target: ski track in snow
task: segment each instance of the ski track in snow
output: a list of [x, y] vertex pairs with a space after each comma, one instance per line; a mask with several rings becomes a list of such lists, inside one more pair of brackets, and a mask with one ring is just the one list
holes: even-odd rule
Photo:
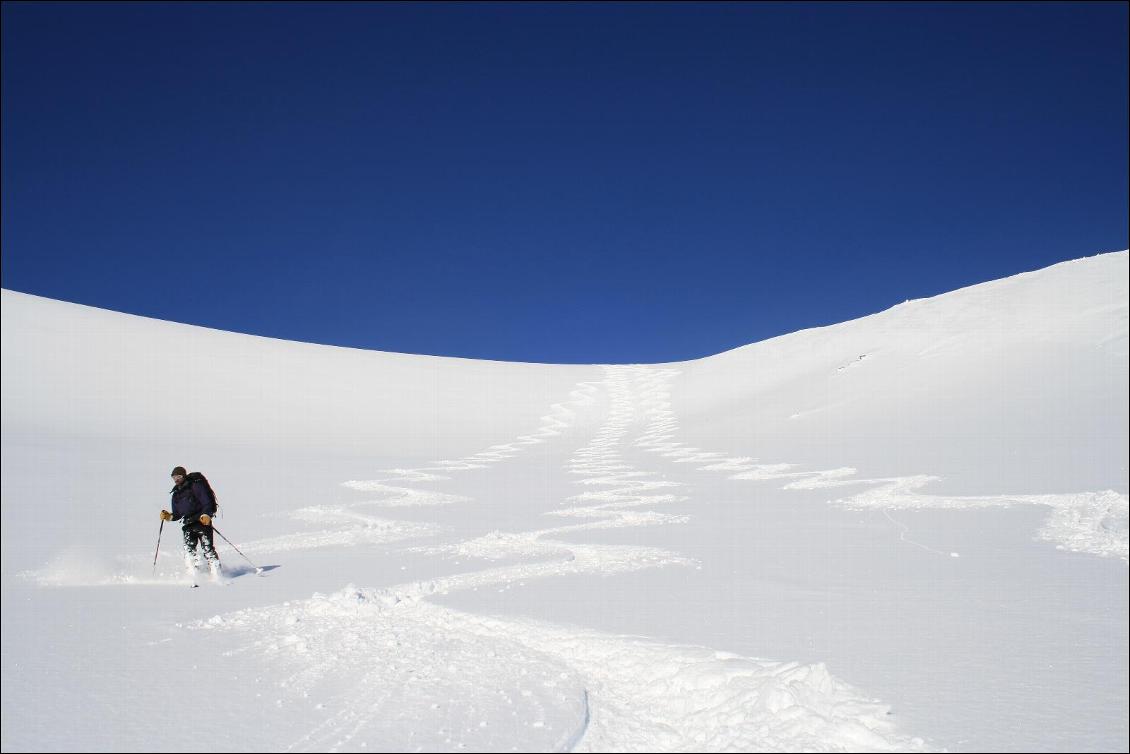
[[[898, 734], [886, 716], [886, 708], [830, 675], [824, 666], [774, 662], [521, 620], [476, 616], [427, 602], [429, 595], [510, 585], [548, 576], [626, 572], [655, 567], [696, 565], [691, 559], [657, 548], [568, 542], [569, 535], [589, 530], [684, 523], [688, 518], [655, 509], [688, 498], [677, 493], [681, 484], [628, 464], [620, 453], [633, 426], [644, 425], [633, 445], [667, 459], [742, 480], [787, 480], [784, 489], [816, 489], [865, 484], [871, 488], [835, 502], [850, 508], [965, 508], [1026, 503], [1052, 506], [1053, 515], [1040, 536], [1082, 551], [1125, 556], [1125, 497], [1114, 494], [934, 497], [917, 492], [937, 477], [856, 478], [856, 470], [844, 467], [803, 472], [791, 463], [766, 464], [691, 447], [674, 440], [679, 427], [670, 399], [670, 382], [678, 370], [643, 367], [608, 367], [602, 385], [583, 384], [580, 397], [591, 403], [598, 387], [608, 394], [608, 416], [592, 440], [568, 461], [568, 469], [587, 490], [566, 500], [573, 505], [550, 512], [557, 517], [583, 519], [580, 523], [522, 532], [494, 532], [459, 543], [417, 550], [434, 554], [520, 562], [377, 590], [346, 589], [335, 594], [264, 611], [246, 611], [198, 625], [203, 628], [242, 628], [270, 637], [249, 647], [273, 655], [292, 655], [296, 671], [285, 684], [307, 695], [322, 677], [339, 677], [347, 662], [359, 689], [384, 691], [348, 695], [365, 701], [342, 701], [340, 710], [293, 744], [299, 751], [343, 746], [374, 736], [402, 703], [392, 699], [425, 676], [438, 685], [420, 698], [446, 694], [475, 699], [471, 708], [488, 729], [506, 714], [480, 702], [483, 694], [455, 690], [436, 668], [460, 668], [463, 677], [478, 678], [504, 699], [529, 701], [534, 692], [522, 687], [525, 677], [498, 671], [499, 666], [522, 667], [562, 688], [556, 699], [541, 702], [533, 716], [545, 748], [582, 750], [924, 750], [923, 741]], [[427, 468], [390, 470], [384, 479], [347, 483], [351, 488], [385, 493], [387, 504], [434, 504], [424, 491], [389, 484], [441, 480], [440, 473], [478, 468], [511, 458], [525, 447], [560, 433], [569, 410], [557, 403], [536, 435]], [[396, 635], [393, 656], [414, 668], [406, 679], [390, 676], [387, 661], [368, 656], [355, 667], [356, 653], [338, 650], [356, 637]], [[460, 730], [458, 742], [471, 748], [491, 748], [507, 737], [483, 738], [481, 726]], [[440, 727], [424, 747], [451, 745], [450, 729]], [[906, 538], [906, 528], [893, 520], [905, 542], [944, 555]], [[544, 714], [551, 708], [566, 711], [564, 717]], [[315, 508], [308, 515], [324, 516], [330, 509]], [[443, 650], [433, 648], [442, 635]]]
[[[593, 530], [686, 523], [689, 517], [663, 512], [662, 506], [689, 499], [657, 470], [632, 466], [622, 454], [629, 445], [664, 459], [741, 480], [785, 481], [783, 489], [821, 489], [860, 485], [867, 489], [833, 502], [849, 508], [902, 509], [1031, 504], [1048, 505], [1053, 512], [1039, 536], [1067, 549], [1126, 558], [1126, 497], [1110, 492], [1052, 495], [946, 497], [918, 492], [938, 478], [924, 475], [869, 479], [846, 467], [817, 470], [706, 451], [680, 443], [670, 388], [676, 369], [630, 366], [606, 368], [602, 383], [580, 383], [567, 404], [555, 404], [535, 432], [475, 454], [421, 468], [387, 470], [380, 479], [346, 482], [345, 487], [382, 496], [359, 504], [305, 508], [294, 515], [301, 520], [336, 520], [348, 527], [334, 532], [295, 535], [253, 544], [256, 549], [286, 549], [310, 538], [316, 546], [390, 541], [439, 533], [434, 530], [414, 531], [355, 511], [360, 507], [473, 503], [471, 499], [408, 486], [444, 479], [457, 472], [487, 468], [561, 434], [575, 416], [574, 407], [593, 404], [597, 393], [607, 395], [607, 416], [590, 441], [566, 462], [582, 491], [549, 515], [578, 522], [528, 531], [493, 532], [461, 542], [413, 549], [429, 554], [506, 563], [382, 589], [348, 587], [336, 593], [264, 609], [242, 611], [192, 625], [201, 630], [232, 630], [260, 637], [236, 651], [254, 651], [286, 664], [289, 674], [282, 686], [302, 699], [331, 694], [333, 710], [292, 743], [293, 751], [358, 748], [408, 729], [413, 740], [395, 742], [406, 749], [504, 749], [512, 740], [548, 750], [609, 751], [783, 750], [844, 751], [926, 750], [925, 742], [896, 731], [883, 705], [832, 676], [824, 665], [776, 662], [526, 620], [473, 615], [435, 604], [428, 596], [519, 584], [543, 577], [621, 573], [657, 567], [695, 567], [694, 560], [660, 548], [572, 542], [573, 535]], [[940, 556], [948, 555], [907, 539], [907, 528], [892, 519], [903, 541]], [[403, 726], [413, 716], [435, 721], [435, 726]]]
[[[336, 593], [267, 608], [245, 610], [190, 625], [198, 630], [231, 630], [257, 637], [236, 652], [254, 651], [289, 668], [282, 687], [302, 700], [332, 694], [334, 710], [288, 747], [296, 751], [364, 748], [369, 740], [410, 750], [446, 749], [502, 750], [514, 741], [543, 750], [618, 751], [776, 750], [861, 751], [925, 750], [924, 741], [897, 733], [885, 706], [832, 676], [823, 665], [764, 661], [692, 646], [682, 646], [518, 619], [477, 616], [435, 604], [429, 595], [509, 585], [547, 576], [621, 573], [649, 568], [697, 565], [692, 560], [660, 548], [568, 542], [569, 535], [590, 530], [685, 523], [689, 518], [654, 509], [687, 498], [677, 493], [682, 484], [628, 464], [620, 453], [633, 426], [646, 425], [633, 444], [648, 449], [676, 425], [665, 390], [672, 373], [641, 367], [607, 367], [601, 385], [583, 384], [580, 398], [590, 402], [598, 388], [608, 394], [608, 416], [591, 441], [566, 463], [584, 490], [550, 515], [582, 522], [524, 532], [496, 532], [455, 544], [420, 550], [434, 554], [520, 562], [380, 589], [348, 587]], [[509, 458], [528, 445], [557, 433], [564, 407], [557, 405], [541, 432], [469, 457], [424, 468], [394, 470], [400, 484], [435, 480], [438, 473], [477, 467]], [[697, 451], [667, 448], [676, 461], [697, 460]], [[387, 737], [409, 729], [414, 740], [394, 741]], [[422, 717], [437, 723], [403, 726], [403, 720]], [[349, 485], [388, 485], [388, 478]], [[455, 723], [445, 704], [460, 708]]]
[[[429, 603], [425, 593], [394, 589], [366, 590], [350, 586], [336, 593], [264, 609], [240, 611], [192, 625], [199, 630], [236, 630], [259, 638], [237, 651], [256, 651], [290, 673], [282, 685], [300, 699], [319, 698], [324, 684], [351, 681], [349, 689], [317, 707], [334, 709], [286, 749], [297, 751], [358, 749], [373, 741], [385, 748], [433, 750], [458, 747], [476, 751], [503, 750], [516, 739], [532, 750], [617, 751], [922, 751], [925, 742], [898, 734], [884, 706], [833, 677], [822, 664], [762, 661], [700, 647], [667, 644], [637, 637], [608, 635], [581, 628], [473, 615]], [[408, 729], [413, 740], [390, 739]]]
[[693, 561], [661, 549], [644, 547], [569, 543], [558, 538], [574, 533], [590, 530], [678, 523], [684, 523], [688, 517], [638, 509], [687, 499], [671, 493], [647, 494], [679, 487], [681, 483], [657, 479], [655, 472], [641, 471], [623, 462], [617, 450], [635, 419], [637, 411], [627, 379], [620, 372], [612, 372], [605, 382], [610, 404], [608, 417], [591, 442], [575, 454], [568, 464], [568, 471], [581, 477], [577, 482], [583, 486], [603, 488], [572, 496], [566, 501], [580, 504], [549, 512], [552, 516], [593, 519], [589, 522], [523, 532], [492, 532], [480, 538], [426, 550], [494, 560], [510, 558], [548, 558], [555, 562], [524, 564], [507, 569], [519, 577], [574, 573], [607, 573], [628, 571], [664, 565], [694, 565]]
[[471, 497], [403, 486], [409, 484], [449, 480], [452, 473], [484, 469], [518, 455], [528, 448], [559, 436], [575, 422], [577, 409], [592, 405], [599, 385], [580, 381], [570, 393], [568, 402], [553, 404], [534, 430], [507, 443], [497, 444], [458, 459], [437, 461], [428, 467], [386, 469], [378, 479], [343, 481], [342, 486], [356, 491], [375, 494], [371, 499], [347, 504], [314, 505], [291, 512], [290, 517], [297, 521], [317, 523], [337, 523], [337, 528], [293, 533], [250, 542], [243, 550], [264, 553], [334, 547], [382, 544], [405, 540], [432, 537], [442, 533], [445, 529], [435, 525], [385, 519], [359, 513], [354, 509], [370, 507], [389, 508], [462, 504], [472, 502]]
[[364, 514], [343, 505], [335, 506], [313, 506], [293, 512], [290, 516], [296, 520], [320, 523], [337, 523], [341, 525], [340, 529], [297, 533], [248, 542], [240, 548], [245, 552], [268, 553], [329, 547], [341, 547], [363, 545], [386, 544], [403, 540], [434, 536], [445, 530], [436, 524], [389, 520]]
[[655, 420], [638, 445], [678, 463], [705, 464], [696, 468], [707, 471], [728, 472], [728, 479], [761, 481], [788, 480], [783, 489], [818, 489], [862, 485], [870, 488], [853, 495], [828, 501], [850, 509], [960, 509], [1027, 504], [1048, 506], [1052, 512], [1036, 535], [1038, 539], [1054, 543], [1060, 549], [1128, 560], [1128, 497], [1112, 490], [1063, 494], [956, 496], [922, 494], [918, 490], [941, 478], [923, 475], [882, 478], [856, 478], [857, 470], [849, 467], [804, 471], [790, 463], [761, 463], [750, 457], [734, 457], [689, 446], [674, 439], [679, 424], [671, 408], [669, 380], [680, 372], [673, 369], [641, 369], [637, 377], [637, 390], [658, 409]]

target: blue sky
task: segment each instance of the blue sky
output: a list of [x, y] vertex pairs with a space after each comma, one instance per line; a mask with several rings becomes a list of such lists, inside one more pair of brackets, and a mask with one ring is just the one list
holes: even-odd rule
[[271, 4], [3, 3], [3, 287], [153, 317], [287, 339], [402, 352], [537, 362], [654, 362], [696, 358], [792, 331], [856, 318], [901, 302], [1127, 245], [1127, 4]]

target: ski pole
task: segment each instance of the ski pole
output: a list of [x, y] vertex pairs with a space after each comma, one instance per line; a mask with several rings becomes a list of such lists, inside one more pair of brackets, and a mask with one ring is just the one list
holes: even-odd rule
[[262, 569], [255, 564], [245, 555], [224, 535], [213, 525], [212, 527], [214, 532], [220, 536], [226, 542], [231, 546], [255, 568], [257, 572], [262, 572]]
[[153, 563], [153, 572], [155, 576], [155, 568], [159, 551], [160, 542], [163, 529], [164, 519], [162, 519], [160, 523], [158, 540]]

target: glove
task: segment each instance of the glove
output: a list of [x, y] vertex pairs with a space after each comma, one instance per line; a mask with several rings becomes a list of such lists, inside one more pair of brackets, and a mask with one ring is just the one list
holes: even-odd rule
[[206, 526], [211, 526], [211, 517], [207, 514], [202, 514], [199, 518], [200, 523]]
[[172, 521], [172, 515], [169, 511], [165, 510], [161, 510], [160, 515], [160, 519], [164, 521]]

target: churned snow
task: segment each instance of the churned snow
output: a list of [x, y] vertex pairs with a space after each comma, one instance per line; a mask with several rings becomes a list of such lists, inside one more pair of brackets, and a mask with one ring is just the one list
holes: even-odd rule
[[[7, 750], [758, 751], [1115, 750], [1127, 747], [1127, 258], [1120, 251], [904, 304], [861, 320], [792, 334], [698, 361], [661, 365], [547, 366], [398, 355], [284, 342], [150, 320], [3, 291], [3, 748]], [[176, 524], [158, 526], [175, 464], [206, 472], [220, 496], [224, 579], [188, 590]]]

